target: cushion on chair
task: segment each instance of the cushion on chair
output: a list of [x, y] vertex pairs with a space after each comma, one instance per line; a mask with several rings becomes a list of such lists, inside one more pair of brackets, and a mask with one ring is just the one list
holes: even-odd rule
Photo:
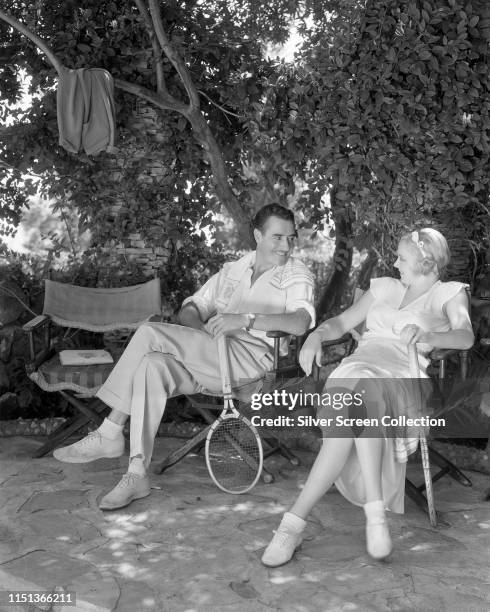
[[28, 376], [41, 388], [46, 391], [51, 392], [65, 390], [71, 390], [89, 397], [94, 396], [98, 390], [107, 378], [114, 367], [114, 363], [83, 366], [64, 366], [60, 364], [59, 355], [55, 356], [41, 365], [38, 370]]

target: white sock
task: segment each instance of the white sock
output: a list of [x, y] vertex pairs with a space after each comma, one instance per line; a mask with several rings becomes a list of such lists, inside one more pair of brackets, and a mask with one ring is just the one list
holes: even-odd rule
[[367, 503], [363, 506], [366, 517], [368, 523], [372, 521], [377, 522], [380, 520], [384, 520], [385, 516], [385, 508], [383, 500], [376, 500]]
[[138, 456], [134, 456], [136, 457], [131, 458], [129, 464], [128, 471], [136, 474], [140, 476], [146, 476], [146, 469], [144, 465], [142, 457]]
[[286, 512], [283, 516], [281, 523], [281, 525], [294, 532], [299, 533], [304, 530], [306, 524], [305, 520], [290, 512]]
[[113, 440], [117, 439], [118, 437], [122, 435], [123, 428], [124, 426], [115, 423], [106, 417], [103, 422], [99, 427], [98, 430], [101, 435], [106, 438]]

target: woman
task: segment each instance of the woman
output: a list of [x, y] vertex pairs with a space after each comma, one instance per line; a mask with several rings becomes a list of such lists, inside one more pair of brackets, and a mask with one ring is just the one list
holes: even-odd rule
[[[366, 320], [367, 331], [363, 335], [354, 353], [348, 357], [331, 374], [323, 391], [333, 388], [342, 378], [342, 387], [356, 388], [360, 381], [369, 379], [370, 390], [376, 385], [385, 402], [384, 410], [395, 415], [406, 413], [410, 394], [410, 371], [407, 345], [416, 343], [422, 376], [426, 378], [427, 355], [432, 348], [469, 349], [474, 341], [464, 284], [457, 282], [441, 282], [440, 276], [449, 261], [449, 250], [445, 238], [436, 229], [426, 228], [405, 235], [400, 239], [395, 266], [400, 272], [400, 280], [386, 277], [372, 280], [370, 288], [361, 299], [342, 314], [324, 322], [308, 337], [300, 353], [300, 364], [308, 376], [311, 372], [314, 359], [320, 365], [322, 341], [337, 339]], [[377, 438], [349, 437], [332, 437], [324, 436], [322, 446], [299, 497], [285, 516], [261, 559], [266, 566], [275, 567], [289, 561], [300, 543], [308, 514], [334, 482], [341, 493], [354, 504], [363, 506], [366, 517], [367, 552], [375, 559], [385, 558], [393, 550], [384, 508], [403, 513], [405, 466], [407, 454], [415, 450], [414, 446], [403, 445], [404, 441], [381, 435]], [[378, 378], [405, 379], [396, 381], [396, 393], [390, 393]]]

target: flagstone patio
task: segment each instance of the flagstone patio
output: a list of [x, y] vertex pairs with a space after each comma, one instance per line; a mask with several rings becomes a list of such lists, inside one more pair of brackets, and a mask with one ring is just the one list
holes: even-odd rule
[[[105, 460], [83, 465], [63, 464], [50, 457], [34, 460], [29, 455], [40, 442], [31, 437], [0, 438], [0, 610], [72, 610], [130, 612], [162, 611], [177, 612], [206, 611], [246, 612], [274, 610], [292, 612], [382, 611], [481, 612], [490, 610], [489, 565], [490, 511], [485, 499], [489, 477], [478, 473], [468, 473], [475, 486], [466, 488], [446, 477], [435, 484], [436, 504], [447, 526], [432, 530], [427, 517], [407, 498], [405, 516], [389, 515], [395, 550], [386, 563], [371, 560], [364, 550], [364, 524], [362, 510], [350, 504], [333, 488], [316, 508], [309, 521], [305, 541], [290, 564], [273, 570], [261, 566], [260, 557], [281, 515], [301, 487], [314, 454], [301, 452], [302, 466], [293, 468], [282, 457], [268, 459], [268, 465], [277, 478], [272, 485], [258, 484], [250, 494], [234, 496], [219, 491], [210, 480], [202, 455], [192, 455], [160, 476], [152, 476], [152, 495], [118, 511], [103, 512], [97, 508], [97, 499], [115, 483], [126, 468], [126, 459]], [[39, 604], [35, 607], [8, 605], [6, 591], [49, 591], [55, 588], [76, 592], [76, 606], [66, 607]], [[183, 441], [158, 437], [155, 453], [157, 459]], [[411, 463], [408, 470], [421, 480], [421, 467]]]

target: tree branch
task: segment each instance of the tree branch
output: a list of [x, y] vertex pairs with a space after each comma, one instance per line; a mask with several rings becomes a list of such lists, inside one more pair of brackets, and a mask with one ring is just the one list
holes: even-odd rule
[[151, 17], [143, 1], [144, 0], [134, 0], [142, 17], [145, 25], [152, 45], [154, 61], [155, 61], [155, 68], [158, 93], [168, 94], [169, 93], [166, 86], [163, 70], [163, 64], [161, 54], [161, 50], [158, 43], [152, 21]]
[[32, 172], [28, 172], [22, 171], [18, 168], [9, 163], [4, 160], [0, 159], [0, 169], [11, 170], [18, 173], [20, 175], [24, 177], [34, 177], [42, 180], [42, 176], [38, 174]]
[[60, 76], [63, 69], [63, 65], [59, 58], [58, 58], [44, 41], [15, 18], [0, 9], [0, 18], [31, 40], [47, 57]]
[[21, 124], [16, 124], [8, 126], [0, 127], [0, 140], [8, 138], [12, 136], [19, 135], [24, 135], [33, 130], [34, 126], [30, 123], [19, 123]]
[[171, 96], [162, 92], [160, 93], [156, 93], [142, 86], [118, 79], [114, 79], [114, 83], [117, 88], [132, 94], [142, 99], [145, 99], [159, 108], [165, 110], [170, 110], [178, 112], [184, 115], [188, 112], [188, 107], [183, 103], [178, 101]]
[[[183, 60], [172, 47], [164, 30], [159, 11], [158, 0], [150, 0], [150, 12], [158, 41], [164, 52], [178, 73], [183, 82], [190, 99], [189, 105], [179, 101], [165, 91], [154, 92], [142, 86], [118, 79], [114, 79], [115, 86], [124, 91], [147, 101], [161, 109], [175, 111], [186, 117], [192, 125], [194, 137], [203, 148], [211, 168], [217, 196], [222, 204], [228, 209], [238, 226], [240, 233], [247, 244], [253, 246], [253, 241], [249, 225], [249, 216], [238, 200], [230, 186], [228, 174], [221, 150], [209, 126], [200, 110], [199, 99], [199, 94], [185, 65]], [[63, 64], [43, 41], [25, 26], [14, 18], [0, 10], [0, 17], [36, 44], [40, 50], [44, 52], [60, 75], [63, 70]]]
[[246, 244], [253, 248], [254, 242], [250, 226], [250, 220], [249, 216], [236, 197], [230, 185], [228, 174], [221, 150], [208, 124], [199, 109], [194, 109], [189, 113], [187, 118], [191, 124], [195, 138], [203, 148], [211, 168], [217, 196], [222, 204], [231, 214], [238, 227], [240, 233]]
[[155, 32], [157, 36], [160, 45], [165, 54], [172, 64], [180, 77], [189, 97], [191, 108], [198, 109], [200, 106], [199, 95], [188, 70], [183, 60], [175, 50], [171, 44], [165, 31], [163, 25], [161, 18], [159, 4], [158, 0], [149, 0], [149, 6]]
[[245, 117], [237, 114], [226, 109], [211, 99], [204, 91], [200, 90], [198, 90], [200, 94], [206, 98], [210, 103], [219, 109], [226, 115], [230, 115], [236, 117], [240, 119], [245, 119]]

